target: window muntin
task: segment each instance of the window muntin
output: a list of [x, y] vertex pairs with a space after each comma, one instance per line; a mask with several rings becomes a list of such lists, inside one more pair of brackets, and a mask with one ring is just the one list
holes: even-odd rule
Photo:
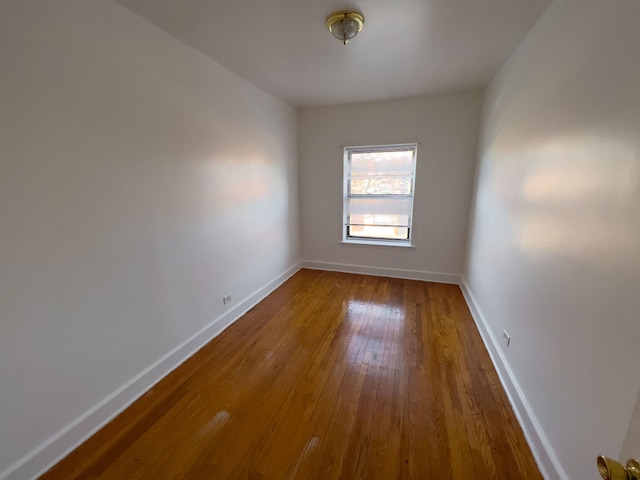
[[346, 147], [344, 153], [344, 224], [343, 241], [380, 241], [395, 244], [410, 244], [411, 235], [417, 144], [412, 144], [364, 147]]

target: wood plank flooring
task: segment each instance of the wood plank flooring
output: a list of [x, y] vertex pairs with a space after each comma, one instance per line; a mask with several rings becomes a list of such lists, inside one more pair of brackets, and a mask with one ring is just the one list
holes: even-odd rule
[[46, 474], [42, 479], [434, 479], [542, 479], [458, 287], [457, 286], [341, 273], [302, 270], [158, 384]]

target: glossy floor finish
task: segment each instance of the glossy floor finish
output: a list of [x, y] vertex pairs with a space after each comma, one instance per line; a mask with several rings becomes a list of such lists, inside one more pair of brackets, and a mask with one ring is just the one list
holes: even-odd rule
[[457, 286], [341, 273], [302, 270], [236, 322], [45, 475], [43, 479], [228, 479], [393, 479], [542, 479]]

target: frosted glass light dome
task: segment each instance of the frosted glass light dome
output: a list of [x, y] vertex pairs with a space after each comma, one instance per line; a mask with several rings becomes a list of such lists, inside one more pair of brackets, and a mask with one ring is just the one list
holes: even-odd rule
[[346, 44], [350, 40], [363, 28], [364, 22], [364, 17], [359, 13], [351, 11], [341, 11], [333, 14], [327, 19], [326, 23], [327, 27], [334, 37]]

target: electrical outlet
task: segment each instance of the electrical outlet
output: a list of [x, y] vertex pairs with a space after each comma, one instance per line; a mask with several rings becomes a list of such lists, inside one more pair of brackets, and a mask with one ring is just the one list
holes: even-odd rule
[[510, 336], [505, 329], [504, 331], [503, 329], [503, 338], [505, 342], [507, 347], [511, 346], [510, 345], [510, 340], [511, 340]]
[[232, 300], [232, 296], [233, 295], [229, 294], [223, 297], [223, 304], [225, 304], [225, 305], [231, 302]]

